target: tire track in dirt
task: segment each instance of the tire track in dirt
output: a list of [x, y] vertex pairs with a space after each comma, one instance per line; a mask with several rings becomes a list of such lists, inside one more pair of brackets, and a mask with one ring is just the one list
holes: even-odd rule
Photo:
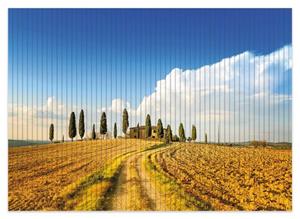
[[107, 201], [105, 209], [108, 210], [127, 211], [134, 210], [154, 210], [153, 206], [153, 202], [145, 191], [142, 181], [143, 180], [140, 176], [137, 168], [138, 164], [137, 162], [141, 154], [135, 154], [130, 157], [124, 162], [122, 167], [121, 172], [115, 186], [115, 189], [112, 193], [111, 197], [107, 199]]
[[157, 211], [180, 210], [197, 210], [197, 207], [187, 204], [188, 203], [183, 194], [173, 188], [168, 184], [172, 182], [165, 179], [161, 183], [156, 177], [155, 172], [153, 176], [154, 170], [150, 170], [147, 166], [148, 158], [149, 155], [162, 150], [161, 148], [151, 150], [135, 153], [128, 157], [123, 163], [120, 174], [114, 186], [114, 188], [110, 195], [106, 199], [103, 209], [107, 210], [128, 211]]
[[166, 193], [167, 192], [159, 190], [157, 184], [160, 183], [155, 180], [157, 179], [151, 178], [151, 177], [149, 173], [148, 173], [145, 165], [143, 165], [145, 161], [146, 157], [146, 156], [151, 153], [145, 153], [143, 157], [141, 155], [138, 159], [137, 164], [138, 162], [137, 168], [141, 178], [143, 179], [143, 187], [144, 187], [147, 194], [154, 202], [153, 201], [154, 208], [153, 210], [159, 211], [170, 210], [167, 204], [166, 197]]

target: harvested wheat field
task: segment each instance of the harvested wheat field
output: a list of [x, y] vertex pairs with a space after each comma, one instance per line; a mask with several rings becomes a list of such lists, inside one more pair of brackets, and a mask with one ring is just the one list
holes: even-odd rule
[[206, 202], [212, 209], [219, 210], [292, 210], [292, 167], [291, 150], [280, 150], [269, 148], [231, 147], [199, 144], [179, 144], [165, 151], [152, 154], [148, 158], [154, 167], [164, 173], [175, 181], [188, 193], [197, 199]]
[[172, 210], [187, 211], [204, 210], [292, 210], [292, 187], [291, 150], [277, 150], [269, 148], [234, 147], [187, 143], [174, 143], [166, 145], [161, 142], [129, 139], [111, 140], [81, 141], [30, 147], [9, 148], [9, 210], [16, 210], [138, 210], [152, 210], [159, 211]]
[[[9, 210], [49, 210], [62, 209], [66, 208], [64, 201], [63, 191], [67, 194], [74, 192], [73, 196], [80, 196], [79, 193], [84, 194], [89, 191], [90, 187], [81, 185], [85, 183], [90, 183], [94, 185], [94, 190], [98, 190], [107, 187], [107, 183], [102, 183], [95, 188], [95, 184], [88, 181], [100, 181], [101, 176], [101, 172], [109, 162], [115, 160], [120, 161], [123, 155], [128, 154], [145, 149], [157, 143], [152, 141], [134, 140], [106, 140], [69, 142], [36, 146], [14, 147], [9, 147]], [[82, 187], [80, 191], [72, 191], [72, 189], [77, 189], [78, 184]], [[114, 171], [109, 166], [108, 170]], [[70, 203], [71, 198], [67, 197]], [[67, 208], [71, 209], [71, 205]]]

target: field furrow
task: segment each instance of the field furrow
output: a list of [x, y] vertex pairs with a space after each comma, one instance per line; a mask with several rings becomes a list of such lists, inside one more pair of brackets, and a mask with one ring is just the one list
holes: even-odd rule
[[249, 148], [243, 147], [239, 148], [215, 146], [211, 145], [179, 144], [179, 146], [156, 156], [156, 160], [166, 174], [173, 178], [190, 194], [212, 204], [213, 209], [224, 210], [291, 210], [291, 154], [289, 150], [276, 150], [268, 148]]
[[[143, 150], [157, 143], [153, 141], [149, 141], [126, 139], [120, 139], [116, 140], [79, 141], [37, 146], [15, 147], [9, 148], [9, 210], [54, 210], [61, 204], [58, 198], [64, 189], [78, 181], [103, 169], [105, 165], [119, 156], [126, 154], [130, 152]], [[93, 189], [98, 190], [99, 186]], [[102, 185], [103, 188], [108, 185]]]
[[177, 211], [216, 210], [292, 210], [292, 158], [290, 149], [283, 149], [243, 147], [235, 147], [188, 143], [174, 143], [167, 145], [160, 142], [132, 139], [81, 141], [30, 147], [9, 148], [9, 210], [113, 210], [130, 211], [134, 210], [143, 211], [166, 211], [173, 210]]

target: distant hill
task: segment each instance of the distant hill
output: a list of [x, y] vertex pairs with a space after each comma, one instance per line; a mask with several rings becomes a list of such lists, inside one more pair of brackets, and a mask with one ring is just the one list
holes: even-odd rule
[[31, 140], [17, 140], [9, 139], [8, 141], [8, 145], [9, 147], [16, 146], [23, 146], [34, 145], [43, 144], [47, 144], [50, 142], [48, 141]]

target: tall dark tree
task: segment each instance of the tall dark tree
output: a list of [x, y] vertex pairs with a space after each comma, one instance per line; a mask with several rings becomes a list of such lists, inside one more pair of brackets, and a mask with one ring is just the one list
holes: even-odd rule
[[173, 136], [171, 127], [169, 124], [167, 127], [168, 138], [169, 136], [170, 141], [172, 141]]
[[49, 139], [52, 143], [53, 142], [54, 136], [54, 126], [55, 125], [51, 124], [49, 130]]
[[85, 132], [85, 127], [84, 116], [84, 112], [85, 111], [81, 110], [79, 120], [79, 134], [81, 139], [83, 139]]
[[129, 121], [127, 109], [126, 108], [123, 110], [122, 121], [122, 130], [125, 135], [126, 135], [128, 127], [129, 127]]
[[93, 124], [92, 135], [92, 139], [95, 140], [96, 138], [95, 124]]
[[194, 142], [197, 138], [197, 131], [195, 126], [193, 124], [192, 129], [192, 137], [191, 137]]
[[206, 134], [205, 132], [205, 142], [207, 145], [208, 141], [207, 132]]
[[185, 142], [186, 140], [184, 128], [182, 123], [180, 123], [179, 130], [179, 135], [180, 141]]
[[157, 128], [157, 137], [159, 138], [163, 138], [164, 136], [164, 132], [163, 125], [161, 119], [158, 119]]
[[138, 122], [137, 127], [137, 138], [140, 138], [140, 127]]
[[114, 123], [114, 137], [116, 140], [117, 136], [117, 125], [118, 124]]
[[107, 121], [106, 114], [104, 111], [101, 116], [100, 127], [100, 134], [104, 135], [105, 134], [107, 133]]
[[73, 142], [73, 138], [76, 137], [77, 134], [76, 125], [75, 113], [73, 111], [70, 116], [69, 127], [69, 136], [72, 140]]
[[145, 130], [145, 137], [147, 138], [151, 137], [152, 130], [151, 123], [151, 119], [149, 114], [148, 113], [146, 117]]
[[167, 143], [170, 143], [172, 140], [172, 132], [170, 124], [169, 126], [168, 124], [167, 129], [165, 133], [165, 139]]

